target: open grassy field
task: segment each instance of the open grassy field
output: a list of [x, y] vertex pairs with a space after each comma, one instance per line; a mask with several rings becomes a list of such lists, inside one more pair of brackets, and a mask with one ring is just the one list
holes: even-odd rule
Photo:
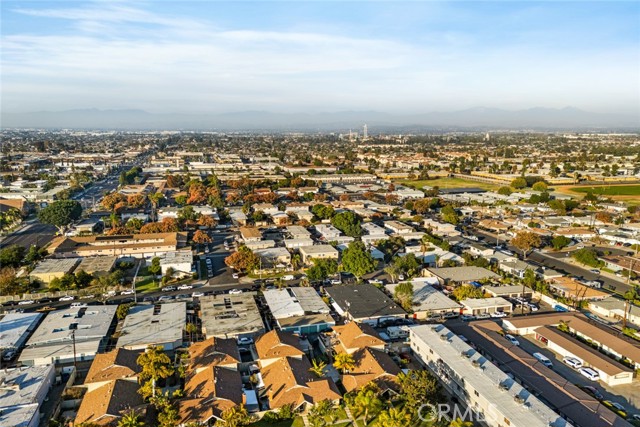
[[440, 178], [429, 180], [401, 180], [397, 182], [418, 189], [422, 189], [422, 187], [427, 186], [433, 187], [437, 186], [440, 188], [452, 188], [475, 187], [487, 190], [493, 190], [498, 189], [500, 185], [481, 182], [459, 178]]
[[624, 202], [629, 205], [636, 206], [640, 205], [640, 184], [623, 184], [619, 185], [607, 185], [585, 186], [560, 186], [556, 188], [556, 191], [566, 194], [575, 196], [584, 195], [590, 192], [594, 194], [610, 198], [616, 201]]

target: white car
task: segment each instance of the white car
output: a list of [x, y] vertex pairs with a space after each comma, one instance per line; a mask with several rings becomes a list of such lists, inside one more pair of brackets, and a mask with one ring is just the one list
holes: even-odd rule
[[253, 343], [253, 339], [249, 337], [241, 337], [237, 339], [237, 344], [240, 345], [248, 345]]
[[192, 297], [203, 297], [205, 293], [197, 291], [192, 293]]
[[242, 291], [238, 289], [233, 289], [228, 292], [231, 295], [235, 295], [242, 294]]
[[579, 369], [580, 374], [593, 381], [595, 381], [599, 380], [599, 373], [595, 370], [591, 368], [587, 367], [583, 367]]
[[582, 368], [583, 364], [579, 359], [571, 357], [565, 357], [563, 360], [564, 363], [571, 367], [575, 369], [579, 369]]
[[177, 287], [178, 290], [188, 290], [193, 288], [193, 286], [188, 284], [184, 284]]
[[491, 317], [498, 318], [507, 317], [507, 314], [504, 312], [500, 311], [496, 311], [491, 314]]
[[33, 304], [36, 302], [32, 300], [24, 300], [19, 302], [18, 301], [18, 305], [26, 305]]
[[128, 289], [126, 290], [125, 290], [121, 292], [120, 291], [120, 295], [132, 295], [134, 294], [134, 290], [132, 289]]
[[232, 276], [234, 279], [239, 279], [239, 277], [240, 277], [238, 273], [233, 273]]
[[476, 318], [480, 320], [484, 319], [488, 319], [492, 317], [491, 316], [489, 313], [481, 313], [477, 315], [476, 314]]
[[509, 341], [514, 345], [517, 346], [520, 346], [520, 343], [513, 335], [507, 334], [506, 333], [505, 338]]
[[60, 298], [59, 297], [59, 301], [64, 302], [68, 301], [72, 301], [76, 299], [75, 298], [74, 296], [64, 296]]

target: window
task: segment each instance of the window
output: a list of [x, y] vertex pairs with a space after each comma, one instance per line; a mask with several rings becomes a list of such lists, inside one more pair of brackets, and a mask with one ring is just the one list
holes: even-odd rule
[[477, 390], [474, 390], [474, 392], [475, 396], [479, 397], [479, 394]]

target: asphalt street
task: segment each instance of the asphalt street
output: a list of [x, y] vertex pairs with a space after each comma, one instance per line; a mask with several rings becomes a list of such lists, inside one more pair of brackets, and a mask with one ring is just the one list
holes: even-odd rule
[[0, 242], [0, 248], [3, 248], [14, 245], [19, 245], [28, 248], [33, 245], [39, 246], [41, 247], [49, 243], [53, 238], [57, 230], [56, 227], [40, 223], [36, 220], [32, 223], [28, 224], [8, 235]]
[[[551, 256], [540, 251], [535, 251], [528, 255], [527, 260], [538, 265], [558, 271], [558, 272], [584, 278], [588, 280], [600, 280], [604, 283], [603, 290], [614, 291], [618, 293], [623, 293], [632, 288], [633, 286], [627, 285], [625, 282], [592, 272], [588, 267], [584, 268], [576, 265], [565, 262], [561, 257], [557, 257]], [[482, 230], [474, 229], [473, 233], [479, 237], [480, 241], [490, 246], [494, 246], [496, 241], [496, 234]], [[515, 254], [519, 255], [520, 251], [507, 243], [507, 248]], [[601, 248], [612, 251], [616, 249], [610, 248]], [[500, 243], [504, 244], [503, 239]], [[565, 251], [565, 258], [567, 256]]]

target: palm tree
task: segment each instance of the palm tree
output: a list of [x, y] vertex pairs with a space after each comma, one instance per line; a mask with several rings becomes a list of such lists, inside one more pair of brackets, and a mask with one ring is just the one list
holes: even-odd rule
[[137, 364], [141, 367], [140, 380], [151, 380], [152, 388], [152, 397], [156, 398], [156, 383], [158, 379], [166, 378], [174, 374], [174, 370], [170, 358], [165, 354], [161, 346], [149, 346], [146, 352], [142, 353], [137, 359]]
[[193, 343], [193, 334], [197, 332], [197, 327], [194, 323], [190, 323], [190, 322], [185, 325], [185, 333], [186, 331], [189, 335], [191, 343], [192, 341]]
[[153, 221], [156, 221], [156, 217], [155, 213], [158, 205], [160, 201], [164, 198], [163, 194], [159, 192], [155, 192], [157, 193], [151, 193], [148, 195], [148, 199], [149, 199], [152, 205], [152, 217]]
[[377, 424], [382, 427], [390, 426], [397, 427], [410, 427], [412, 424], [411, 414], [405, 410], [394, 407], [390, 407], [390, 408], [386, 410], [381, 412], [377, 420]]
[[291, 261], [290, 262], [294, 271], [296, 271], [300, 268], [301, 264], [301, 259], [300, 254], [295, 254], [291, 257]]
[[222, 413], [222, 418], [224, 422], [225, 427], [237, 427], [247, 425], [250, 419], [248, 413], [244, 407], [237, 405], [227, 410]]
[[128, 410], [130, 411], [126, 412], [118, 422], [117, 427], [142, 427], [146, 424], [140, 420], [140, 415], [133, 410]]
[[368, 422], [368, 418], [369, 414], [374, 414], [378, 412], [382, 407], [382, 402], [379, 398], [375, 391], [363, 389], [357, 395], [354, 401], [354, 404], [357, 412], [362, 414], [365, 426]]
[[422, 237], [422, 238], [420, 241], [420, 249], [422, 253], [422, 263], [424, 266], [424, 260], [426, 252], [430, 247], [430, 243], [426, 240], [426, 235]]
[[315, 374], [319, 378], [324, 376], [324, 369], [325, 369], [327, 365], [324, 361], [317, 359], [313, 359], [312, 362], [312, 366], [309, 370]]
[[334, 358], [333, 366], [337, 369], [342, 370], [343, 374], [347, 371], [355, 367], [355, 361], [352, 354], [345, 353], [337, 353]]
[[462, 419], [458, 417], [459, 418], [454, 419], [453, 418], [449, 424], [449, 427], [473, 427], [473, 422], [469, 421], [462, 420]]

